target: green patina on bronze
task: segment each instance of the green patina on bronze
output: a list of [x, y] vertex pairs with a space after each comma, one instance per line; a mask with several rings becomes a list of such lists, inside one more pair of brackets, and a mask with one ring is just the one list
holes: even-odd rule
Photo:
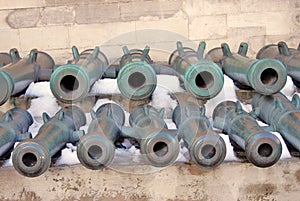
[[14, 108], [9, 110], [1, 117], [0, 122], [0, 156], [1, 156], [11, 149], [15, 143], [15, 142], [19, 142], [31, 137], [31, 133], [27, 132], [31, 124], [32, 126], [33, 120], [31, 116], [27, 111], [20, 108]]
[[133, 130], [130, 135], [140, 143], [140, 149], [143, 156], [147, 162], [153, 166], [158, 167], [164, 167], [172, 164], [177, 159], [179, 152], [179, 144], [177, 136], [172, 131], [168, 130], [166, 123], [163, 119], [164, 111], [163, 109], [159, 111], [152, 107], [148, 105], [143, 105], [135, 108], [131, 113], [129, 118], [129, 122]]
[[177, 125], [178, 131], [179, 139], [183, 138], [185, 145], [189, 150], [190, 156], [192, 161], [198, 166], [204, 168], [211, 168], [215, 167], [219, 165], [224, 161], [226, 154], [226, 148], [225, 143], [221, 136], [212, 130], [210, 123], [208, 119], [205, 115], [205, 107], [189, 102], [184, 102], [176, 107], [173, 113], [173, 122]]
[[157, 80], [155, 71], [152, 65], [153, 62], [149, 56], [150, 47], [146, 46], [144, 50], [134, 49], [130, 50], [124, 45], [123, 50], [124, 54], [120, 61], [120, 70], [118, 74], [117, 81], [119, 89], [124, 96], [130, 99], [135, 100], [141, 100], [147, 98], [151, 96], [155, 89], [157, 84]]
[[218, 104], [213, 113], [213, 123], [214, 127], [220, 129], [229, 135], [230, 139], [236, 143], [239, 147], [245, 151], [247, 159], [256, 166], [261, 167], [268, 167], [274, 165], [280, 158], [282, 152], [282, 148], [280, 140], [276, 136], [260, 127], [254, 118], [243, 110], [240, 102], [225, 101], [219, 104]]
[[218, 66], [218, 65], [210, 61], [203, 59], [203, 54], [206, 45], [204, 41], [200, 43], [197, 51], [194, 50], [188, 47], [183, 47], [181, 42], [177, 42], [177, 49], [171, 55], [169, 59], [169, 64], [179, 73], [184, 77], [184, 84], [185, 88], [190, 94], [196, 98], [205, 100], [210, 99], [214, 97], [219, 94], [223, 87], [224, 83], [224, 77], [222, 71]]
[[266, 123], [270, 125], [271, 130], [279, 132], [285, 140], [291, 144], [296, 150], [300, 151], [300, 109], [299, 111], [300, 101], [298, 95], [294, 95], [291, 102], [286, 96], [280, 93], [269, 96], [265, 96], [257, 94], [253, 97], [252, 104], [253, 109], [255, 114], [262, 120]]
[[[24, 58], [20, 58], [19, 53], [17, 49], [11, 49], [9, 54], [12, 62], [0, 68], [0, 105], [4, 104], [11, 96], [21, 92], [28, 87], [30, 83], [40, 81], [49, 81], [52, 72], [55, 64], [53, 60], [47, 53], [39, 51], [35, 49], [31, 50], [30, 54]], [[2, 61], [1, 66], [8, 61]]]
[[123, 110], [119, 105], [112, 103], [108, 103], [99, 107], [96, 112], [92, 111], [91, 114], [93, 120], [92, 121], [89, 126], [88, 133], [81, 138], [77, 148], [77, 154], [78, 158], [82, 165], [90, 169], [97, 170], [109, 165], [112, 161], [114, 157], [115, 153], [115, 142], [120, 138], [121, 134], [121, 127], [123, 126], [125, 119], [125, 114]]
[[281, 41], [276, 45], [277, 44], [272, 44], [264, 46], [257, 54], [257, 59], [269, 58], [276, 59], [283, 63], [286, 67], [287, 73], [292, 79], [295, 85], [299, 88], [300, 86], [300, 43], [297, 49], [292, 48], [288, 48], [287, 44], [286, 43]]
[[69, 103], [73, 102], [77, 102], [85, 98], [88, 94], [90, 90], [92, 85], [104, 74], [108, 66], [108, 61], [104, 53], [100, 51], [98, 46], [94, 49], [90, 49], [86, 50], [79, 54], [78, 49], [73, 45], [72, 50], [74, 59], [67, 64], [57, 67], [54, 71], [51, 77], [50, 82], [50, 87], [53, 94], [57, 99], [63, 102]]
[[56, 113], [56, 115], [51, 118], [45, 113], [43, 113], [43, 117], [44, 123], [39, 130], [37, 135], [33, 139], [29, 139], [22, 142], [16, 147], [13, 153], [12, 159], [14, 168], [21, 174], [25, 176], [31, 177], [35, 177], [40, 175], [44, 173], [49, 167], [51, 162], [51, 157], [64, 147], [68, 143], [74, 143], [78, 141], [83, 134], [83, 131], [77, 129], [86, 124], [86, 119], [85, 115], [81, 109], [75, 106], [69, 106], [62, 109]]
[[[286, 69], [282, 63], [274, 59], [260, 59], [260, 60], [248, 58], [246, 55], [248, 48], [248, 43], [241, 43], [238, 53], [231, 53], [228, 44], [224, 43], [221, 46], [223, 54], [223, 58], [219, 58], [224, 73], [232, 79], [240, 88], [247, 87], [256, 91], [261, 94], [270, 95], [279, 92], [284, 86], [286, 82], [287, 76]], [[215, 51], [219, 51], [217, 48]]]

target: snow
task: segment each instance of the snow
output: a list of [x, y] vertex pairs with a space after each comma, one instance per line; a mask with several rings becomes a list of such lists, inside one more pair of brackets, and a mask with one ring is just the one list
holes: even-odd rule
[[207, 101], [206, 105], [205, 103], [206, 111], [206, 116], [210, 119], [211, 119], [213, 112], [214, 109], [217, 105], [225, 100], [230, 100], [236, 102], [237, 100], [236, 94], [235, 91], [235, 86], [233, 82], [228, 76], [224, 75], [224, 85], [220, 93], [215, 97]]
[[117, 79], [98, 79], [100, 80], [96, 81], [91, 90], [91, 94], [120, 94], [117, 83]]
[[[36, 83], [32, 83], [28, 88], [24, 96], [35, 97], [37, 98], [32, 99], [30, 107], [28, 110], [34, 119], [34, 123], [29, 129], [30, 133], [31, 131], [34, 137], [38, 132], [38, 130], [43, 123], [42, 118], [42, 113], [45, 112], [51, 117], [61, 108], [52, 94], [50, 88], [49, 82], [40, 82]], [[178, 79], [176, 76], [164, 75], [158, 75], [157, 78], [158, 83], [151, 100], [150, 105], [158, 109], [165, 108], [165, 120], [169, 129], [176, 129], [176, 125], [172, 121], [172, 110], [177, 106], [177, 101], [171, 98], [173, 93], [185, 91], [181, 87]], [[125, 139], [122, 145], [126, 148], [117, 148], [113, 162], [117, 164], [137, 164], [141, 162], [141, 155], [140, 150], [133, 146], [129, 139]], [[230, 78], [225, 75], [224, 78], [225, 83], [223, 89], [217, 96], [206, 103], [206, 115], [211, 120], [213, 111], [217, 104], [218, 104], [225, 100], [238, 101], [235, 92], [235, 86]], [[92, 87], [91, 93], [96, 94], [119, 94], [119, 92], [116, 79], [100, 79]], [[70, 165], [79, 163], [76, 152], [76, 146], [68, 142], [66, 146], [62, 151], [62, 155], [57, 160], [55, 165]], [[219, 134], [225, 140], [227, 151], [225, 161], [240, 161], [240, 159], [236, 157], [228, 136], [224, 134]], [[188, 150], [183, 144], [182, 139], [180, 142], [180, 152], [176, 162], [188, 162], [189, 159]], [[290, 98], [295, 92], [295, 88], [290, 78], [288, 76], [287, 84], [281, 91]], [[280, 134], [276, 132], [271, 132], [279, 138], [282, 144], [282, 154], [281, 159], [290, 158], [291, 156]], [[114, 102], [108, 99], [98, 99], [93, 109], [95, 112], [102, 104]], [[91, 121], [90, 112], [86, 113], [87, 120], [87, 124], [81, 128], [86, 132]], [[125, 110], [125, 126], [129, 126], [129, 113]], [[243, 108], [248, 112], [251, 112], [251, 105], [242, 104]], [[5, 162], [4, 166], [12, 166], [11, 158]], [[260, 126], [265, 126], [265, 123], [259, 122]]]

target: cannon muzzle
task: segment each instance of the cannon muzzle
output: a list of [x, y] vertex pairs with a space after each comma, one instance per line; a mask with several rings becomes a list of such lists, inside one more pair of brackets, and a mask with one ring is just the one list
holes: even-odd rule
[[120, 62], [120, 71], [117, 78], [118, 87], [122, 94], [126, 97], [133, 100], [139, 100], [147, 98], [151, 96], [155, 89], [157, 84], [157, 80], [155, 71], [152, 65], [153, 61], [151, 59], [148, 54], [150, 49], [147, 45], [144, 50], [134, 49], [129, 51], [126, 45], [123, 49], [124, 54]]
[[132, 137], [136, 139], [140, 143], [141, 151], [146, 161], [153, 166], [158, 167], [163, 167], [167, 166], [171, 164], [176, 160], [179, 153], [179, 144], [177, 136], [172, 132], [167, 129], [167, 126], [163, 119], [164, 110], [158, 111], [154, 108], [150, 106], [143, 105], [135, 108], [131, 113], [129, 119], [130, 124], [134, 130]]
[[74, 59], [67, 64], [60, 66], [54, 70], [50, 80], [50, 87], [53, 94], [57, 99], [63, 102], [69, 103], [73, 102], [77, 102], [85, 98], [88, 94], [90, 90], [92, 85], [100, 78], [101, 78], [104, 72], [108, 65], [107, 57], [99, 49], [97, 46], [94, 50], [86, 50], [79, 54], [77, 49], [74, 45], [72, 48], [73, 54]]
[[184, 85], [186, 89], [193, 97], [206, 100], [215, 97], [222, 90], [224, 83], [224, 77], [221, 69], [214, 63], [210, 61], [203, 59], [203, 53], [206, 45], [204, 41], [200, 43], [197, 51], [187, 47], [183, 47], [181, 42], [177, 42], [177, 49], [170, 56], [169, 60], [169, 64], [178, 72], [184, 77]]
[[109, 166], [112, 161], [114, 157], [115, 151], [115, 142], [119, 139], [121, 131], [120, 132], [121, 127], [124, 123], [125, 119], [125, 114], [122, 108], [117, 105], [112, 103], [108, 103], [101, 106], [97, 109], [96, 113], [92, 111], [91, 114], [93, 119], [89, 127], [87, 134], [82, 137], [78, 145], [77, 150], [77, 155], [81, 163], [86, 167], [90, 169], [100, 169], [106, 166]]
[[221, 103], [214, 109], [213, 116], [214, 127], [222, 130], [229, 135], [230, 139], [234, 141], [237, 145], [245, 151], [247, 159], [256, 166], [261, 167], [268, 167], [274, 165], [280, 158], [282, 152], [282, 148], [280, 140], [274, 135], [266, 131], [260, 127], [254, 118], [244, 111], [243, 111], [240, 103], [238, 101], [237, 103], [230, 101], [225, 101]]
[[269, 58], [276, 59], [283, 63], [285, 66], [287, 70], [288, 75], [291, 77], [295, 85], [299, 88], [300, 86], [300, 50], [299, 45], [298, 49], [292, 48], [288, 48], [287, 44], [284, 42], [279, 42], [277, 45], [273, 44], [267, 45], [265, 46], [258, 52], [257, 57], [258, 59]]
[[176, 107], [173, 113], [173, 120], [176, 125], [178, 129], [179, 138], [183, 138], [185, 145], [189, 150], [190, 157], [193, 162], [198, 166], [204, 168], [211, 168], [215, 167], [219, 165], [224, 161], [226, 154], [226, 148], [225, 143], [221, 136], [211, 129], [210, 123], [208, 119], [205, 115], [205, 107], [189, 102], [184, 102]]
[[[253, 89], [259, 93], [266, 95], [270, 95], [279, 92], [284, 86], [286, 82], [287, 78], [287, 73], [285, 67], [278, 61], [274, 59], [260, 59], [262, 60], [251, 59], [246, 56], [248, 48], [248, 43], [241, 43], [238, 53], [231, 53], [228, 44], [224, 43], [221, 46], [223, 54], [221, 57], [220, 48], [216, 48], [209, 52], [208, 58], [210, 58], [215, 61], [219, 61], [224, 73], [232, 79], [239, 88]], [[220, 58], [216, 57], [220, 56]]]
[[42, 174], [49, 168], [51, 161], [51, 157], [64, 147], [66, 143], [70, 142], [73, 143], [77, 142], [84, 133], [78, 129], [86, 123], [86, 119], [85, 115], [81, 109], [75, 106], [69, 106], [71, 107], [66, 107], [57, 112], [55, 116], [51, 118], [45, 113], [43, 114], [44, 124], [39, 130], [37, 134], [34, 139], [26, 140], [20, 143], [14, 150], [12, 159], [14, 168], [21, 174], [25, 176], [32, 177], [36, 177]]
[[264, 96], [257, 94], [253, 97], [252, 104], [253, 109], [255, 114], [262, 120], [266, 123], [270, 125], [273, 130], [279, 132], [285, 140], [289, 142], [296, 150], [300, 151], [300, 123], [299, 112], [300, 114], [299, 106], [300, 101], [298, 95], [294, 95], [290, 102], [283, 94], [279, 93], [271, 96]]

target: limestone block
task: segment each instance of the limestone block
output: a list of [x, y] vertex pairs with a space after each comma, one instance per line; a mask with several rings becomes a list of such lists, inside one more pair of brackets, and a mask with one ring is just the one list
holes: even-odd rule
[[29, 51], [30, 49], [37, 48], [41, 50], [58, 49], [63, 48], [67, 48], [69, 47], [68, 36], [68, 29], [67, 27], [59, 26], [50, 26], [48, 27], [35, 28], [27, 29], [20, 29], [20, 46], [22, 50], [27, 50]]
[[121, 3], [120, 5], [121, 15], [121, 19], [126, 21], [135, 20], [139, 19], [140, 17], [147, 16], [156, 16], [160, 18], [167, 18], [173, 16], [178, 12], [180, 11], [182, 4], [182, 0], [166, 0], [164, 1], [160, 0], [156, 0], [154, 1], [142, 1], [125, 3]]
[[[104, 44], [108, 45], [119, 44], [136, 43], [136, 38], [134, 33], [128, 34], [125, 33], [135, 32], [135, 22], [119, 22], [115, 23], [92, 24], [91, 24], [89, 25], [76, 25], [69, 28], [70, 42], [71, 45], [77, 45], [81, 47], [87, 47], [100, 45]], [[126, 37], [121, 37], [124, 33]]]
[[177, 18], [168, 18], [170, 19], [152, 20], [151, 21], [145, 20], [146, 21], [142, 20], [136, 22], [136, 29], [139, 30], [146, 30], [144, 31], [137, 32], [137, 41], [140, 43], [158, 43], [162, 42], [175, 41], [182, 40], [184, 37], [186, 41], [188, 37], [188, 21], [187, 19]]
[[288, 34], [290, 33], [291, 17], [290, 12], [264, 12], [256, 13], [252, 12], [254, 13], [244, 13], [236, 15], [228, 15], [227, 17], [227, 21], [228, 27], [246, 27], [261, 26], [265, 26], [266, 28], [266, 34], [269, 35], [275, 35]]
[[189, 36], [191, 40], [208, 39], [217, 39], [226, 37], [227, 33], [226, 16], [227, 15], [216, 15], [212, 16], [200, 16], [192, 20], [189, 25]]
[[79, 24], [86, 24], [101, 23], [117, 21], [120, 21], [120, 13], [119, 9], [118, 4], [102, 4], [94, 5], [90, 4], [88, 5], [81, 5], [77, 7], [76, 7], [75, 11], [76, 15], [76, 23]]
[[240, 4], [241, 0], [229, 0], [231, 1], [225, 0], [203, 0], [199, 1], [189, 0], [185, 0], [183, 4], [183, 10], [188, 14], [190, 18], [196, 17], [200, 15], [209, 15], [230, 14], [235, 14], [240, 13]]
[[73, 24], [75, 20], [75, 16], [73, 7], [69, 7], [63, 6], [65, 7], [46, 7], [42, 12], [42, 24], [45, 25], [56, 25]]
[[289, 2], [285, 0], [262, 0], [264, 1], [258, 0], [244, 0], [242, 1], [241, 2], [241, 11], [244, 12], [257, 12], [257, 13], [261, 12], [280, 11], [285, 11], [289, 10], [290, 6], [289, 7]]
[[0, 34], [1, 43], [0, 50], [4, 52], [8, 52], [11, 48], [19, 48], [20, 40], [19, 35], [19, 31], [14, 29], [1, 29]]
[[44, 0], [16, 0], [12, 1], [4, 0], [0, 0], [0, 9], [11, 9], [24, 8], [28, 8], [41, 7], [45, 5], [44, 2]]
[[11, 28], [24, 28], [35, 27], [39, 21], [41, 16], [40, 15], [40, 9], [38, 8], [35, 8], [31, 9], [21, 9], [15, 10], [10, 13], [7, 18], [7, 22]]
[[0, 29], [5, 29], [10, 28], [10, 27], [7, 22], [7, 17], [9, 14], [10, 12], [11, 14], [12, 10], [1, 10], [0, 13]]

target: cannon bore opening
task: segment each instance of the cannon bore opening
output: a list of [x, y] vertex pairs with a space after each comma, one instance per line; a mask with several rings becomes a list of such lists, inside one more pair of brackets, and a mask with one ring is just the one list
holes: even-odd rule
[[102, 151], [103, 152], [101, 147], [96, 145], [91, 145], [93, 146], [89, 147], [88, 152], [89, 157], [95, 160], [99, 159], [102, 155]]
[[129, 76], [128, 81], [129, 86], [133, 88], [137, 88], [141, 87], [145, 84], [146, 80], [146, 77], [144, 76], [145, 75], [139, 72], [135, 72], [133, 73]]
[[273, 85], [278, 79], [278, 74], [275, 70], [271, 68], [268, 68], [264, 70], [261, 74], [260, 78], [263, 84], [268, 85]]
[[37, 162], [37, 158], [35, 154], [31, 153], [27, 153], [23, 155], [22, 160], [23, 164], [28, 167], [32, 167], [35, 166]]
[[210, 159], [214, 157], [216, 153], [216, 150], [214, 146], [209, 144], [205, 145], [204, 145], [201, 150], [201, 152], [202, 156], [206, 159]]
[[258, 147], [258, 154], [262, 157], [268, 157], [272, 154], [273, 150], [272, 146], [270, 144], [264, 143], [262, 144]]
[[168, 152], [168, 145], [164, 142], [157, 142], [153, 147], [153, 152], [159, 157], [161, 157], [165, 156]]
[[208, 89], [214, 84], [214, 80], [213, 76], [210, 72], [206, 71], [205, 71], [198, 73], [198, 74], [195, 79], [195, 82], [197, 86], [198, 87], [202, 89]]
[[71, 92], [78, 89], [79, 85], [79, 81], [78, 80], [75, 76], [71, 75], [67, 75], [63, 77], [60, 83], [60, 86], [63, 91], [67, 93]]

